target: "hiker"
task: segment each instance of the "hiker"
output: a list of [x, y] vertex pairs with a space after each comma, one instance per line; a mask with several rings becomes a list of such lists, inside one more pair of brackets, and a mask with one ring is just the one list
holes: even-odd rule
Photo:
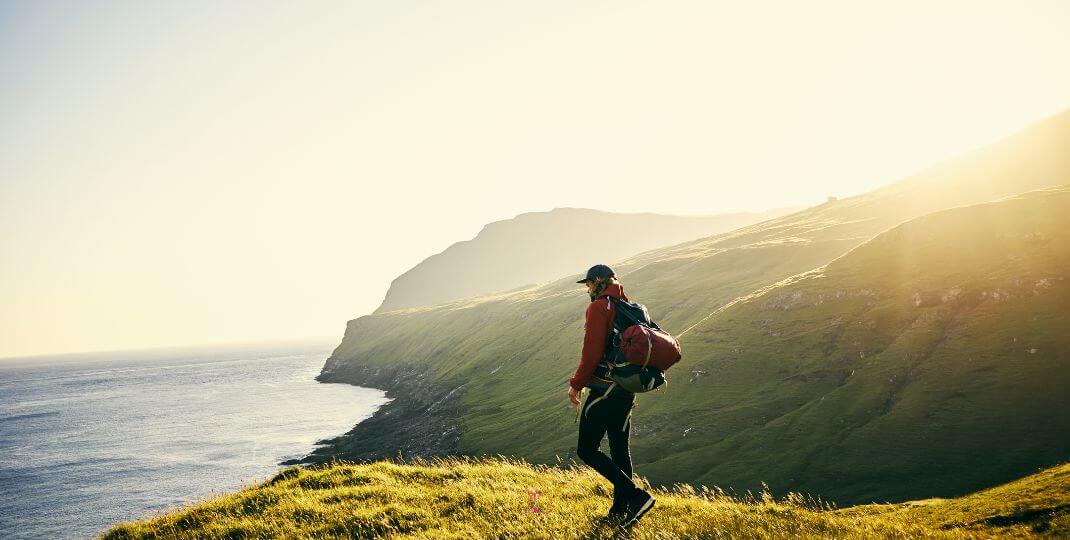
[[[590, 388], [587, 397], [579, 412], [580, 418], [577, 448], [577, 456], [611, 482], [615, 488], [613, 502], [606, 520], [621, 520], [623, 526], [629, 526], [640, 518], [653, 506], [655, 499], [650, 493], [636, 486], [632, 478], [633, 470], [629, 446], [630, 418], [635, 402], [635, 394], [613, 383], [608, 374], [608, 356], [615, 352], [609, 345], [616, 308], [608, 296], [629, 302], [612, 269], [599, 263], [589, 269], [585, 278], [576, 282], [586, 284], [591, 303], [586, 307], [585, 332], [579, 365], [569, 382], [568, 397], [573, 405], [580, 405], [579, 395], [584, 387]], [[603, 437], [608, 435], [611, 458], [599, 450]]]

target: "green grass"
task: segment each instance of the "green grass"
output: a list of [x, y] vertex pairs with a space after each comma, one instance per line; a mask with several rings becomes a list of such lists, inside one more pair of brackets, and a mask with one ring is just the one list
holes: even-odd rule
[[887, 518], [922, 523], [944, 530], [955, 529], [1008, 536], [1020, 536], [1039, 535], [1056, 537], [1070, 535], [1070, 464], [1063, 464], [1012, 482], [956, 499], [929, 499], [897, 504], [859, 506], [841, 510], [839, 514], [851, 516], [867, 516], [880, 515]]
[[954, 500], [932, 500], [900, 505], [864, 506], [838, 510], [793, 493], [778, 499], [766, 492], [733, 497], [716, 488], [695, 489], [683, 484], [654, 490], [658, 503], [630, 532], [597, 522], [611, 503], [611, 485], [588, 467], [529, 464], [522, 460], [499, 457], [391, 460], [359, 464], [337, 463], [323, 467], [285, 469], [270, 480], [235, 493], [199, 502], [139, 521], [118, 525], [103, 535], [107, 539], [152, 538], [514, 538], [577, 539], [623, 537], [639, 539], [708, 538], [955, 538], [1022, 537], [1040, 534], [1056, 536], [1070, 533], [1066, 509], [1070, 499], [1070, 466], [1064, 465], [1006, 486]]
[[644, 449], [668, 469], [688, 469], [698, 482], [753, 488], [761, 480], [775, 488], [808, 491], [846, 502], [901, 500], [928, 495], [959, 495], [1065, 460], [1070, 453], [1070, 393], [1070, 321], [1065, 314], [1070, 302], [1070, 190], [1060, 189], [933, 214], [888, 231], [832, 263], [723, 311], [685, 338], [685, 347], [699, 345], [709, 359], [697, 365], [709, 374], [686, 384], [687, 391], [651, 398], [645, 414], [661, 418], [670, 431], [681, 425], [668, 419], [678, 410], [688, 410], [698, 443], [655, 433], [653, 438], [670, 443]]

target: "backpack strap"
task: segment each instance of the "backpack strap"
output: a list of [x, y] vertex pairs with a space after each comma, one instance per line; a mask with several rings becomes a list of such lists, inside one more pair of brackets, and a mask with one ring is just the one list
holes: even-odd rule
[[574, 417], [574, 424], [578, 422], [580, 415], [580, 410], [582, 407], [582, 402], [584, 395], [583, 395], [586, 388], [581, 388], [579, 396], [579, 400], [581, 401], [580, 407], [577, 407], [575, 419]]
[[647, 338], [648, 342], [648, 353], [646, 359], [641, 367], [644, 370], [652, 356], [652, 342], [651, 329], [648, 327], [643, 327], [644, 334]]
[[[607, 397], [612, 390], [616, 383], [615, 381], [604, 394], [587, 405], [583, 412], [584, 417], [585, 417], [590, 408], [599, 401]], [[631, 414], [634, 407], [634, 402], [631, 408], [630, 407], [626, 416], [622, 424], [622, 432], [627, 430], [627, 426], [630, 419]], [[577, 413], [577, 420], [579, 416]]]
[[[606, 296], [618, 305], [618, 313], [621, 313], [625, 319], [634, 324], [642, 327], [648, 342], [648, 351], [645, 362], [641, 366], [644, 370], [652, 356], [652, 343], [651, 328], [661, 330], [652, 320], [644, 321], [639, 320], [631, 315], [627, 310], [621, 310], [619, 305], [622, 301], [611, 296]], [[620, 354], [619, 349], [613, 363], [615, 363]]]
[[634, 324], [646, 325], [647, 323], [644, 321], [639, 320], [630, 313], [627, 309], [621, 310], [619, 305], [624, 302], [612, 296], [606, 296], [606, 298], [611, 300], [615, 304], [617, 305], [618, 311], [628, 321]]
[[607, 397], [616, 385], [616, 381], [609, 386], [609, 387], [602, 396], [600, 396], [589, 403], [582, 413], [585, 418], [587, 417], [587, 413], [591, 407], [601, 400]]
[[[659, 330], [661, 330], [659, 326], [652, 320], [648, 316], [648, 320], [646, 321], [639, 320], [631, 315], [629, 311], [626, 309], [621, 312], [624, 318], [634, 324], [645, 326]], [[620, 305], [623, 301], [614, 297], [606, 295], [606, 298], [610, 299], [613, 303], [617, 304], [618, 310], [620, 310]]]

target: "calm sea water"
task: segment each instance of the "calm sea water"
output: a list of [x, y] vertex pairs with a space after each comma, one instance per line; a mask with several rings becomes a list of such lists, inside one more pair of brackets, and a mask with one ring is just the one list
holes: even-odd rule
[[233, 490], [268, 478], [280, 468], [279, 461], [308, 454], [320, 439], [344, 433], [389, 400], [381, 390], [313, 381], [334, 344], [322, 343], [115, 353], [0, 361], [0, 538], [83, 538], [97, 535], [116, 522], [139, 518], [174, 505]]

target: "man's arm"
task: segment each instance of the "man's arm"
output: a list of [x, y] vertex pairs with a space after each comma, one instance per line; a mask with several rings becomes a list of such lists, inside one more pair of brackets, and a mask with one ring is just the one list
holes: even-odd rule
[[590, 381], [599, 361], [604, 353], [608, 331], [609, 318], [611, 314], [609, 301], [605, 299], [600, 299], [588, 305], [585, 316], [585, 331], [580, 362], [574, 374], [570, 379], [569, 384], [573, 389], [580, 390]]

